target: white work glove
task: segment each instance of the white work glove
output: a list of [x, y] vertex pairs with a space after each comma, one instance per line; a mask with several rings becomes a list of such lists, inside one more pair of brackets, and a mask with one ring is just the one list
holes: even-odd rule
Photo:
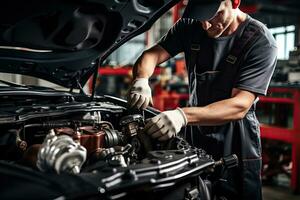
[[167, 140], [173, 137], [180, 131], [182, 127], [187, 125], [187, 119], [185, 113], [180, 108], [176, 108], [178, 109], [167, 111], [165, 111], [154, 117], [149, 120], [146, 124], [144, 129], [145, 133], [149, 134], [152, 138], [158, 138], [159, 141], [162, 141]]
[[134, 80], [132, 85], [128, 92], [127, 96], [128, 100], [128, 105], [129, 103], [130, 107], [134, 107], [138, 109], [143, 108], [141, 109], [145, 109], [149, 104], [152, 105], [153, 105], [152, 97], [151, 93], [151, 89], [148, 83], [148, 79], [146, 78], [136, 78], [138, 79]]

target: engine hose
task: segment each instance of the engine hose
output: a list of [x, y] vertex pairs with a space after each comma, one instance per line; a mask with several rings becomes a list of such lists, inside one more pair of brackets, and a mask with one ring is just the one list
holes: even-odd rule
[[28, 124], [23, 127], [26, 128], [32, 128], [36, 127], [45, 128], [54, 129], [52, 128], [66, 127], [71, 125], [72, 124], [71, 122], [63, 121], [51, 121], [47, 122], [39, 123], [32, 124]]
[[41, 123], [28, 124], [23, 127], [26, 128], [35, 128], [33, 127], [45, 128], [50, 129], [63, 127], [78, 126], [78, 127], [88, 125], [95, 125], [95, 121], [93, 120], [77, 120], [75, 121], [49, 121]]
[[103, 130], [105, 133], [105, 146], [106, 148], [113, 147], [119, 145], [120, 145], [121, 140], [120, 137], [115, 130], [109, 129], [103, 129]]

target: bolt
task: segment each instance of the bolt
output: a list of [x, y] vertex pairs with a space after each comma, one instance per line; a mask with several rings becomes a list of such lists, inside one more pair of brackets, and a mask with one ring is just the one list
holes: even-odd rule
[[161, 164], [161, 161], [158, 159], [154, 159], [156, 158], [150, 160], [151, 165], [152, 164]]
[[25, 151], [27, 148], [27, 143], [24, 141], [19, 141], [18, 144], [19, 149], [22, 149], [20, 150]]

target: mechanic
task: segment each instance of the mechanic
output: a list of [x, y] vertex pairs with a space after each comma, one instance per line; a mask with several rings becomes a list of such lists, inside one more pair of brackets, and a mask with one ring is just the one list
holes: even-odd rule
[[145, 132], [160, 141], [167, 140], [177, 134], [186, 125], [185, 137], [192, 145], [203, 149], [215, 159], [235, 153], [239, 159], [239, 167], [231, 170], [220, 169], [218, 176], [214, 181], [215, 193], [219, 199], [262, 199], [260, 170], [261, 166], [261, 149], [259, 127], [255, 114], [255, 106], [259, 95], [266, 95], [267, 89], [276, 64], [277, 47], [273, 36], [263, 24], [239, 10], [240, 0], [226, 0], [222, 1], [214, 0], [204, 1], [190, 0], [184, 12], [183, 16], [156, 45], [143, 52], [136, 62], [133, 68], [133, 81], [128, 93], [128, 102], [130, 106], [144, 109], [152, 103], [151, 90], [148, 83], [148, 79], [153, 73], [155, 66], [182, 52], [184, 53], [189, 79], [189, 89], [190, 97], [188, 107], [165, 111], [150, 119], [145, 126]]

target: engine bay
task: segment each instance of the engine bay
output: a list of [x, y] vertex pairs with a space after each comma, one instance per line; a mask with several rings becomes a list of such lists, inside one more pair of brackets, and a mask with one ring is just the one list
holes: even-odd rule
[[[163, 199], [162, 196], [169, 195], [165, 190], [176, 189], [178, 184], [189, 184], [180, 189], [180, 195], [174, 199], [183, 199], [187, 196], [196, 194], [209, 197], [208, 187], [200, 177], [212, 173], [217, 166], [233, 167], [237, 165], [237, 159], [235, 155], [216, 161], [202, 149], [191, 147], [182, 137], [177, 136], [167, 141], [159, 142], [143, 132], [144, 126], [148, 119], [156, 115], [158, 111], [150, 108], [142, 111], [127, 109], [126, 102], [116, 98], [104, 97], [92, 102], [84, 103], [70, 99], [61, 103], [51, 104], [46, 104], [42, 101], [31, 107], [22, 105], [15, 106], [13, 110], [0, 115], [0, 125], [2, 133], [0, 137], [0, 175], [6, 184], [1, 186], [4, 197], [11, 198], [13, 193], [5, 192], [5, 188], [12, 188], [21, 183], [30, 184], [34, 187], [40, 187], [42, 181], [48, 180], [53, 186], [48, 185], [37, 190], [44, 189], [48, 192], [35, 194], [27, 193], [30, 197], [48, 198], [52, 195], [58, 195], [57, 188], [64, 187], [63, 195], [92, 195], [82, 191], [82, 181], [86, 186], [88, 190], [92, 190], [92, 194], [105, 199], [118, 199], [127, 198], [138, 199], [147, 193], [155, 191], [157, 199]], [[197, 184], [196, 190], [191, 186], [196, 180]], [[190, 189], [185, 193], [186, 187]]]
[[[38, 106], [34, 107], [26, 112], [26, 108], [20, 109], [23, 112], [18, 116], [18, 120], [23, 119], [21, 123], [11, 123], [11, 120], [7, 120], [6, 123], [2, 122], [1, 150], [0, 155], [1, 160], [5, 160], [14, 161], [20, 164], [44, 171], [50, 171], [58, 173], [69, 170], [70, 173], [79, 173], [79, 170], [83, 164], [87, 165], [92, 163], [99, 159], [106, 159], [110, 156], [116, 165], [119, 158], [122, 166], [129, 164], [128, 158], [130, 157], [131, 163], [141, 157], [142, 151], [149, 151], [153, 148], [149, 138], [143, 134], [137, 134], [142, 132], [144, 124], [143, 116], [139, 114], [125, 114], [125, 108], [121, 106], [117, 106], [111, 103], [90, 103], [89, 107], [84, 104], [63, 105], [59, 106], [61, 113], [59, 113], [53, 109], [47, 113], [47, 109], [49, 105]], [[54, 168], [54, 166], [63, 165], [63, 162], [75, 164], [69, 169]], [[126, 163], [122, 156], [127, 154]], [[73, 159], [78, 160], [78, 166]], [[143, 146], [149, 149], [142, 149]], [[64, 157], [62, 161], [59, 157]], [[82, 111], [83, 108], [88, 111]]]

